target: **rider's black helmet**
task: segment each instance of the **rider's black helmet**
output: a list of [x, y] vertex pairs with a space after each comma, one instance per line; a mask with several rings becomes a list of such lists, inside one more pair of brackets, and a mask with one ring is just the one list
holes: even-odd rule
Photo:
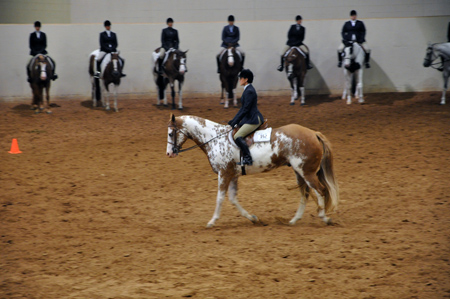
[[34, 27], [41, 27], [41, 22], [40, 21], [36, 21], [34, 24]]
[[239, 74], [239, 78], [244, 78], [248, 79], [248, 83], [252, 83], [253, 81], [254, 76], [253, 75], [252, 71], [248, 69], [243, 69]]
[[228, 18], [228, 22], [234, 22], [235, 20], [234, 16], [233, 15], [229, 15]]
[[104, 21], [104, 27], [111, 26], [111, 22], [109, 20], [105, 20], [107, 21]]
[[173, 23], [174, 22], [172, 18], [169, 17], [166, 22], [168, 24], [169, 23]]
[[297, 15], [295, 19], [296, 21], [301, 20], [302, 20], [302, 17], [299, 15]]
[[357, 14], [356, 10], [351, 10], [350, 15], [351, 16], [357, 15]]

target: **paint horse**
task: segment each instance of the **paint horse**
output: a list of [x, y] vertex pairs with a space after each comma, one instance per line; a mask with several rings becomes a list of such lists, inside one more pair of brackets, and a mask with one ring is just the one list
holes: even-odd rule
[[54, 74], [54, 66], [53, 66], [50, 58], [47, 55], [37, 54], [31, 61], [29, 65], [30, 77], [31, 80], [30, 85], [33, 94], [32, 103], [32, 108], [36, 114], [44, 110], [44, 90], [45, 88], [47, 106], [45, 111], [49, 114], [53, 112], [50, 109], [50, 98], [49, 93], [51, 85], [51, 79]]
[[343, 92], [342, 99], [347, 99], [347, 104], [352, 104], [352, 94], [354, 94], [359, 103], [364, 104], [363, 91], [363, 65], [365, 54], [364, 50], [360, 44], [355, 42], [348, 42], [345, 47], [343, 53], [344, 72], [345, 78], [345, 86]]
[[166, 85], [170, 85], [171, 89], [172, 105], [172, 110], [176, 110], [175, 99], [175, 81], [178, 81], [178, 95], [179, 93], [178, 109], [181, 110], [183, 109], [182, 98], [182, 88], [184, 81], [184, 76], [187, 71], [186, 64], [187, 58], [186, 54], [188, 50], [184, 51], [178, 50], [172, 48], [167, 51], [162, 64], [163, 72], [162, 70], [162, 75], [158, 73], [156, 66], [156, 62], [159, 56], [160, 47], [154, 51], [153, 58], [154, 56], [155, 65], [153, 69], [154, 78], [156, 85], [158, 89], [158, 94], [157, 105], [160, 105], [161, 100], [163, 100], [164, 106], [167, 106], [167, 101], [165, 93]]
[[[97, 107], [97, 103], [98, 95], [100, 95], [102, 104], [108, 112], [110, 109], [110, 102], [109, 98], [110, 96], [109, 85], [113, 83], [114, 103], [114, 108], [115, 112], [118, 112], [117, 99], [117, 89], [120, 84], [122, 75], [122, 70], [124, 65], [123, 60], [119, 55], [119, 52], [107, 53], [104, 57], [101, 63], [101, 68], [100, 81], [96, 78], [94, 76], [94, 69], [93, 65], [95, 62], [96, 51], [100, 50], [94, 50], [90, 56], [90, 60], [89, 73], [91, 77], [92, 89], [92, 93], [93, 107]], [[101, 80], [104, 84], [99, 84]]]
[[[253, 160], [253, 166], [246, 166], [248, 174], [266, 172], [281, 166], [291, 166], [295, 172], [300, 192], [300, 205], [294, 217], [290, 220], [289, 224], [294, 225], [303, 215], [309, 193], [313, 196], [318, 206], [318, 215], [326, 224], [331, 224], [331, 219], [327, 217], [326, 213], [330, 213], [337, 208], [339, 197], [339, 190], [333, 167], [333, 155], [330, 143], [323, 134], [295, 124], [291, 124], [279, 128], [271, 129], [270, 142], [256, 143], [249, 147]], [[230, 136], [231, 126], [223, 125], [195, 116], [186, 116], [176, 117], [172, 114], [168, 123], [167, 156], [172, 158], [177, 156], [180, 152], [190, 149], [181, 150], [182, 146], [188, 138], [192, 140], [205, 152], [213, 171], [218, 175], [218, 190], [216, 206], [212, 219], [208, 222], [207, 227], [212, 227], [219, 218], [222, 204], [227, 191], [230, 200], [244, 217], [255, 223], [259, 221], [257, 217], [248, 213], [239, 203], [237, 199], [237, 185], [238, 179], [241, 174], [241, 166], [236, 165], [240, 158], [240, 151]]]
[[[238, 80], [238, 76], [243, 66], [243, 58], [240, 52], [236, 50], [234, 46], [230, 45], [219, 55], [220, 82], [221, 80], [221, 97], [220, 104], [224, 104], [225, 109], [229, 108], [229, 101], [233, 99], [233, 106], [237, 108], [236, 88]], [[224, 89], [227, 93], [227, 98], [228, 99], [224, 100]]]
[[[423, 65], [424, 67], [428, 67], [438, 65], [442, 65], [438, 69], [443, 71], [443, 78], [444, 82], [442, 95], [440, 104], [442, 105], [446, 104], [446, 93], [448, 85], [448, 79], [450, 75], [450, 42], [448, 43], [441, 43], [429, 44], [427, 49], [426, 54]], [[433, 63], [433, 62], [440, 57], [440, 61]]]
[[305, 97], [304, 80], [307, 72], [306, 61], [306, 54], [298, 47], [292, 47], [285, 53], [285, 68], [287, 77], [290, 82], [291, 88], [292, 89], [291, 96], [291, 100], [290, 105], [294, 105], [294, 101], [298, 99], [301, 94], [301, 105], [305, 105]]

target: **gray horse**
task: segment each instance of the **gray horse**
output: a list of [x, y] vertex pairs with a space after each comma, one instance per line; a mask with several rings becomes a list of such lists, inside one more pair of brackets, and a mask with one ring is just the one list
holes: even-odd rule
[[[448, 83], [448, 79], [450, 75], [450, 43], [437, 43], [433, 44], [429, 44], [426, 53], [424, 60], [423, 67], [429, 67], [431, 66], [441, 71], [443, 71], [443, 76], [444, 82], [443, 91], [440, 104], [442, 105], [446, 104], [446, 94]], [[434, 63], [434, 61], [440, 57], [440, 61]], [[438, 67], [434, 67], [436, 65], [441, 65]]]

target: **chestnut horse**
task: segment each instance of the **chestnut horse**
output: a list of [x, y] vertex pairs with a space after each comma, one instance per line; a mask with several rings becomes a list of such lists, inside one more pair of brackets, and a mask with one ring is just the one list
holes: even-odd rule
[[[224, 104], [225, 109], [229, 108], [229, 101], [233, 99], [233, 106], [237, 108], [237, 103], [236, 94], [235, 90], [237, 85], [238, 80], [238, 76], [242, 68], [242, 57], [240, 53], [236, 50], [234, 46], [230, 46], [219, 55], [220, 67], [221, 94], [221, 99], [220, 104]], [[227, 98], [228, 99], [224, 100], [224, 89], [227, 93]]]
[[[167, 100], [165, 94], [165, 89], [169, 84], [171, 88], [172, 104], [172, 110], [176, 110], [175, 101], [175, 81], [179, 82], [178, 88], [179, 98], [178, 105], [178, 109], [181, 110], [183, 109], [182, 98], [182, 88], [184, 81], [184, 76], [187, 71], [186, 64], [187, 59], [186, 54], [188, 50], [184, 51], [173, 49], [169, 49], [163, 62], [163, 74], [161, 75], [157, 73], [156, 66], [153, 69], [154, 79], [158, 89], [158, 96], [157, 105], [160, 105], [161, 100], [163, 100], [164, 106], [167, 106]], [[157, 48], [154, 52], [154, 57], [159, 57], [160, 48]], [[158, 58], [154, 60], [156, 61]]]
[[307, 71], [305, 56], [306, 54], [298, 47], [292, 47], [285, 53], [285, 66], [286, 74], [292, 88], [291, 99], [290, 105], [294, 105], [294, 101], [301, 95], [301, 105], [305, 105], [305, 96], [304, 81]]
[[[256, 143], [249, 147], [253, 160], [253, 166], [246, 166], [247, 174], [266, 172], [281, 166], [291, 166], [295, 172], [300, 193], [300, 205], [294, 217], [288, 223], [293, 226], [302, 216], [304, 212], [307, 198], [309, 194], [313, 196], [318, 206], [318, 215], [326, 224], [331, 224], [331, 219], [325, 215], [331, 212], [337, 207], [339, 199], [339, 192], [338, 183], [335, 177], [333, 165], [333, 155], [329, 141], [323, 134], [295, 124], [292, 124], [272, 129], [269, 142]], [[218, 191], [215, 211], [212, 218], [206, 226], [211, 228], [219, 218], [221, 207], [227, 191], [231, 203], [235, 205], [242, 215], [254, 223], [259, 221], [257, 217], [248, 213], [239, 203], [236, 196], [238, 179], [241, 174], [241, 166], [237, 165], [240, 159], [240, 151], [229, 136], [232, 128], [228, 125], [223, 125], [195, 116], [187, 116], [175, 117], [172, 113], [168, 124], [167, 157], [175, 157], [181, 152], [197, 147], [201, 148], [207, 156], [212, 169], [218, 176]], [[193, 140], [197, 145], [184, 150], [180, 149], [187, 139]]]
[[45, 88], [47, 106], [45, 111], [49, 114], [52, 113], [50, 109], [50, 103], [49, 94], [51, 83], [51, 78], [53, 77], [54, 69], [50, 59], [46, 55], [38, 54], [32, 60], [29, 66], [31, 80], [30, 85], [33, 94], [32, 103], [32, 109], [37, 113], [44, 110], [44, 102], [43, 97]]

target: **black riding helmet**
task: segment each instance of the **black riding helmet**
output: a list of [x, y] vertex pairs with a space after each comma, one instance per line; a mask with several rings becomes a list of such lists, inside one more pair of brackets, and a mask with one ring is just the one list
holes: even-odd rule
[[252, 83], [253, 81], [254, 76], [251, 70], [247, 69], [243, 69], [239, 74], [239, 78], [243, 78], [248, 79], [248, 83]]
[[173, 19], [169, 17], [166, 21], [166, 24], [170, 23], [174, 23]]
[[350, 15], [351, 16], [357, 15], [357, 14], [356, 10], [351, 10]]
[[34, 27], [41, 27], [41, 22], [40, 21], [36, 21], [34, 24]]
[[104, 21], [104, 27], [111, 26], [111, 22], [109, 20], [105, 20], [107, 21]]
[[302, 17], [299, 15], [297, 15], [295, 20], [298, 21], [298, 20], [302, 20]]
[[234, 22], [235, 20], [234, 16], [233, 15], [229, 15], [228, 18], [228, 22]]

